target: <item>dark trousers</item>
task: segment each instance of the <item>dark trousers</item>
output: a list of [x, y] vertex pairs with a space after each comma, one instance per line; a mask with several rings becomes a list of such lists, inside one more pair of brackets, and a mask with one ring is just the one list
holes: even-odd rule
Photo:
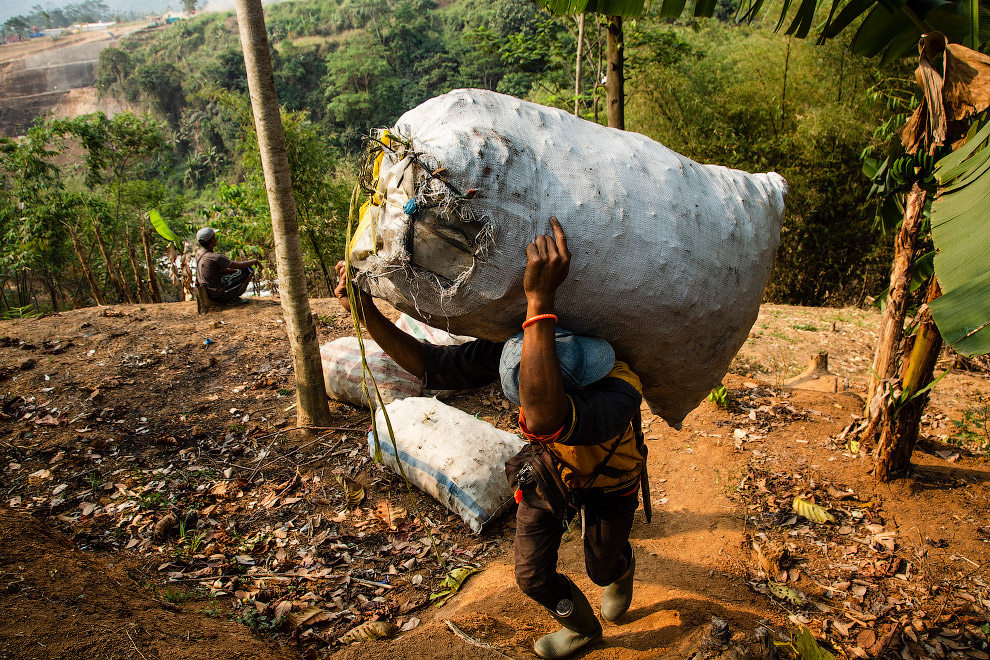
[[[559, 600], [570, 597], [570, 587], [562, 575], [557, 572], [558, 552], [564, 529], [563, 524], [548, 511], [532, 508], [522, 501], [517, 509], [515, 543], [515, 575], [518, 586], [528, 596], [552, 611]], [[585, 533], [584, 546], [586, 572], [593, 582], [601, 587], [611, 584], [627, 570], [632, 555], [628, 540], [638, 502], [638, 490], [628, 495], [602, 494], [590, 498], [585, 504]]]
[[225, 274], [221, 279], [220, 285], [221, 291], [217, 293], [208, 291], [207, 294], [212, 301], [221, 304], [226, 304], [240, 297], [246, 290], [251, 280], [253, 273], [253, 269], [249, 267], [234, 273]]

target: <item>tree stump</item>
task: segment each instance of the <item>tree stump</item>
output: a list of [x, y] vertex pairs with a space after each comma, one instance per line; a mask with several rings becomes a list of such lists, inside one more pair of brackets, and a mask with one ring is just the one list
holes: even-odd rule
[[215, 309], [219, 309], [221, 306], [209, 298], [204, 287], [199, 285], [194, 285], [195, 296], [197, 303], [197, 314], [205, 314]]
[[845, 379], [838, 376], [828, 370], [828, 353], [823, 351], [812, 357], [805, 371], [798, 376], [785, 382], [784, 386], [789, 388], [802, 389], [822, 392], [835, 393], [845, 391], [847, 387]]

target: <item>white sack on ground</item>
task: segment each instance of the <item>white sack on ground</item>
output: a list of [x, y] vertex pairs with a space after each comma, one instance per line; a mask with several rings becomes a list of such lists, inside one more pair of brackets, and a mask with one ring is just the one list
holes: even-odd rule
[[538, 233], [550, 233], [549, 215], [560, 218], [573, 256], [569, 277], [559, 290], [556, 309], [562, 326], [576, 333], [604, 337], [641, 377], [651, 409], [675, 426], [717, 385], [755, 320], [777, 247], [783, 218], [786, 183], [777, 173], [755, 174], [694, 162], [639, 134], [602, 127], [559, 111], [488, 91], [459, 89], [428, 101], [404, 114], [382, 140], [386, 145], [376, 166], [369, 160], [366, 180], [378, 188], [363, 210], [350, 256], [365, 287], [401, 310], [454, 333], [502, 341], [518, 331], [526, 310], [522, 284], [526, 246]]
[[[369, 405], [362, 386], [364, 373], [357, 337], [342, 337], [320, 346], [325, 386], [328, 396], [334, 399], [360, 406]], [[373, 341], [365, 339], [364, 343], [367, 365], [375, 379], [382, 398], [386, 404], [395, 400], [419, 395], [423, 389], [419, 379], [403, 369]], [[369, 379], [367, 386], [377, 408], [374, 386]]]
[[[512, 493], [505, 474], [504, 463], [521, 449], [524, 443], [518, 436], [501, 430], [486, 422], [432, 398], [411, 397], [385, 405], [395, 435], [395, 444], [410, 483], [432, 496], [461, 518], [476, 532], [505, 509], [512, 500]], [[395, 453], [384, 416], [380, 410], [375, 414], [384, 463], [398, 474]], [[374, 436], [369, 432], [369, 450], [374, 456]]]

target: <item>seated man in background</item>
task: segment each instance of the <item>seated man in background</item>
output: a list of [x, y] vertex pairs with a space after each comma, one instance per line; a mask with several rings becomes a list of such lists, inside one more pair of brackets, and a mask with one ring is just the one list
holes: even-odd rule
[[196, 260], [196, 275], [198, 284], [204, 288], [210, 300], [218, 304], [238, 304], [248, 302], [240, 298], [245, 291], [250, 282], [254, 272], [252, 266], [260, 265], [260, 260], [254, 259], [241, 262], [232, 260], [221, 254], [213, 252], [217, 244], [216, 231], [209, 227], [204, 227], [197, 232], [197, 240], [201, 247]]
[[[646, 452], [640, 422], [641, 383], [623, 362], [616, 361], [611, 347], [602, 339], [577, 336], [555, 327], [554, 302], [557, 288], [566, 280], [570, 257], [565, 236], [556, 218], [550, 218], [554, 236], [540, 235], [527, 248], [524, 287], [529, 307], [522, 331], [504, 344], [483, 340], [443, 347], [422, 343], [397, 328], [378, 310], [367, 292], [355, 292], [367, 332], [399, 365], [422, 380], [429, 389], [463, 389], [483, 386], [499, 380], [507, 397], [519, 406], [519, 425], [525, 438], [548, 449], [563, 486], [564, 511], [554, 511], [538, 493], [524, 485], [520, 470], [515, 540], [515, 578], [522, 591], [546, 609], [563, 628], [536, 641], [535, 654], [544, 659], [565, 658], [602, 637], [603, 628], [587, 598], [569, 578], [557, 572], [558, 550], [567, 524], [579, 511], [587, 572], [592, 581], [602, 587], [601, 618], [614, 622], [626, 612], [632, 600], [634, 559], [629, 537], [645, 467]], [[336, 265], [341, 280], [335, 292], [344, 308], [351, 310], [346, 291], [347, 270], [343, 262]]]

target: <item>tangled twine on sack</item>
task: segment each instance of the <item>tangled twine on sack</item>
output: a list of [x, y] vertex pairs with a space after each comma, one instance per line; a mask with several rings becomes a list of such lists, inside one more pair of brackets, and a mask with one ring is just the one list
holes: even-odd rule
[[[447, 170], [432, 156], [415, 150], [411, 139], [388, 129], [383, 129], [366, 136], [358, 185], [364, 199], [357, 214], [358, 232], [365, 222], [373, 251], [377, 249], [378, 224], [375, 216], [365, 220], [366, 214], [387, 206], [399, 208], [410, 218], [427, 211], [447, 226], [467, 227], [481, 226], [474, 236], [465, 235], [475, 259], [484, 260], [498, 252], [495, 246], [496, 229], [487, 216], [478, 217], [471, 206], [465, 202], [479, 196], [475, 188], [464, 192], [446, 177]], [[404, 272], [408, 281], [421, 285], [426, 282], [436, 294], [443, 317], [450, 319], [444, 302], [453, 299], [458, 289], [470, 276], [473, 269], [465, 270], [453, 280], [413, 264], [409, 247], [409, 261], [404, 263], [377, 263], [375, 277], [393, 277], [400, 271]], [[394, 164], [408, 161], [407, 167], [415, 167], [416, 183], [414, 193], [401, 206], [380, 191], [384, 169], [390, 161]], [[419, 305], [418, 296], [414, 295], [410, 301], [419, 317], [426, 317]], [[356, 239], [349, 228], [348, 233], [351, 243]]]

